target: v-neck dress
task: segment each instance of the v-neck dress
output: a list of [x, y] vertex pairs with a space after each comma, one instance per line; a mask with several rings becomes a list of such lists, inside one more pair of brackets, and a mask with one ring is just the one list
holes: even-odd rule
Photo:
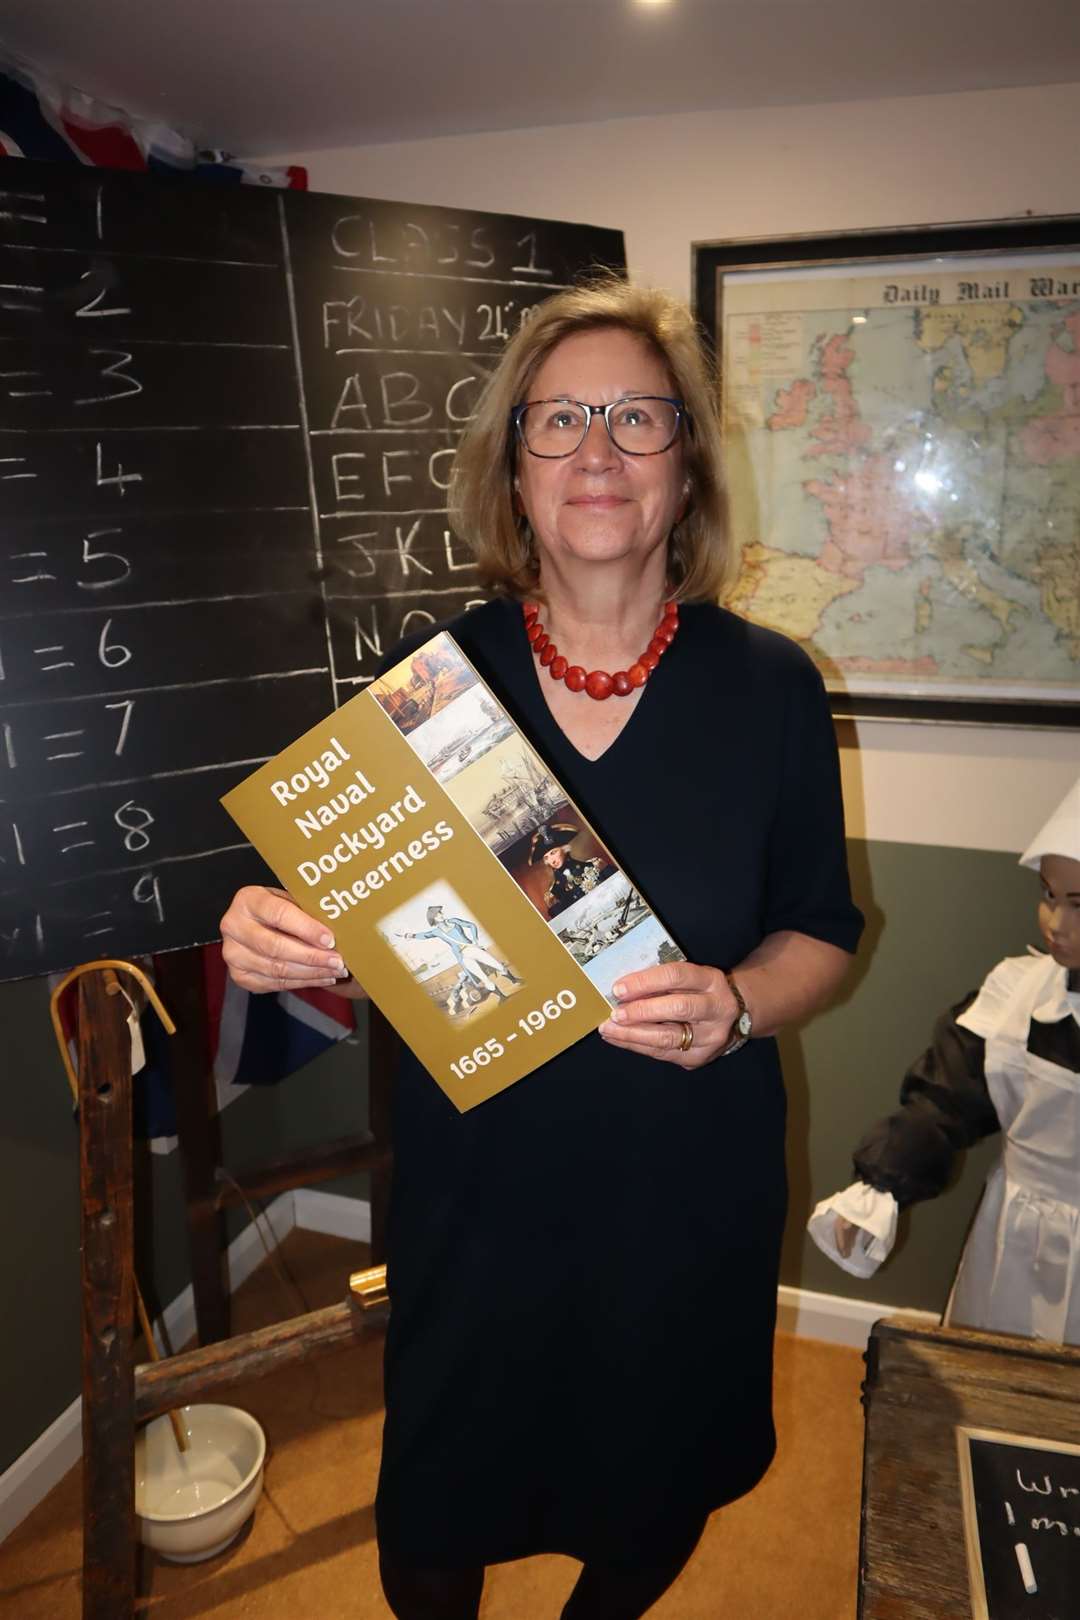
[[[692, 1071], [614, 1048], [594, 1034], [463, 1116], [408, 1051], [394, 1093], [395, 1164], [388, 1237], [391, 1314], [385, 1361], [386, 1420], [376, 1509], [379, 1539], [400, 1562], [426, 1568], [497, 1562], [542, 1552], [629, 1562], [757, 1483], [775, 1451], [770, 1392], [779, 1253], [785, 1214], [784, 1093], [774, 1040], [753, 1038], [739, 1053]], [[710, 605], [683, 606], [679, 633], [623, 729], [600, 757], [589, 761], [562, 733], [544, 699], [518, 604], [497, 599], [445, 624], [692, 961], [731, 968], [771, 932], [795, 929], [853, 951], [863, 922], [849, 895], [836, 743], [821, 679], [795, 644]], [[434, 633], [431, 627], [400, 644], [383, 662], [388, 668]]]

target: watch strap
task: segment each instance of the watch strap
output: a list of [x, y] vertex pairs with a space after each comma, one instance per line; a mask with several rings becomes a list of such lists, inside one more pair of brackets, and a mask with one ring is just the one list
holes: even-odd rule
[[743, 996], [732, 974], [724, 969], [724, 976], [736, 1003], [736, 1014], [732, 1024], [733, 1036], [718, 1055], [722, 1057], [734, 1054], [746, 1044], [752, 1034], [752, 1019]]

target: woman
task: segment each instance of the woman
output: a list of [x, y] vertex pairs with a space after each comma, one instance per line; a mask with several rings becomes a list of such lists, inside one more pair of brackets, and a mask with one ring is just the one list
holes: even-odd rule
[[[733, 575], [712, 394], [689, 313], [669, 297], [614, 281], [553, 296], [510, 343], [455, 461], [455, 527], [471, 541], [493, 599], [448, 626], [689, 958], [628, 975], [614, 987], [620, 1003], [594, 1035], [464, 1116], [407, 1054], [397, 1087], [384, 1446], [376, 1514], [385, 1591], [398, 1620], [467, 1620], [477, 1614], [484, 1564], [553, 1550], [585, 1564], [562, 1620], [628, 1620], [645, 1613], [689, 1559], [708, 1514], [756, 1484], [772, 1458], [771, 1362], [780, 1239], [785, 1215], [784, 1098], [773, 1033], [823, 1004], [842, 981], [862, 923], [848, 892], [835, 740], [819, 676], [798, 648], [713, 606]], [[235, 979], [252, 990], [326, 981], [343, 970], [323, 929], [276, 892], [242, 890], [222, 922]], [[423, 641], [419, 634], [393, 650], [388, 665]]]

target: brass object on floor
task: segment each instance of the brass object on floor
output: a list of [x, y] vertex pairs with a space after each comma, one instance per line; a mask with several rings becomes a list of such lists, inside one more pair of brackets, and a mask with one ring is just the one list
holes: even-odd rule
[[358, 1303], [363, 1312], [389, 1306], [389, 1297], [386, 1282], [386, 1265], [380, 1265], [355, 1272], [350, 1275], [349, 1284], [350, 1295], [354, 1303]]

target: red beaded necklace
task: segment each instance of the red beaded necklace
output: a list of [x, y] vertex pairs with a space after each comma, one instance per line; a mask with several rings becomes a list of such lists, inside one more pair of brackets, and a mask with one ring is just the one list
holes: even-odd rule
[[585, 691], [592, 699], [602, 701], [613, 695], [626, 696], [644, 685], [675, 638], [679, 623], [678, 604], [672, 601], [665, 604], [663, 615], [647, 647], [628, 669], [611, 674], [603, 670], [586, 671], [583, 666], [569, 664], [546, 632], [538, 617], [538, 605], [530, 602], [523, 605], [527, 636], [534, 653], [553, 679], [563, 680], [569, 689], [575, 692]]

